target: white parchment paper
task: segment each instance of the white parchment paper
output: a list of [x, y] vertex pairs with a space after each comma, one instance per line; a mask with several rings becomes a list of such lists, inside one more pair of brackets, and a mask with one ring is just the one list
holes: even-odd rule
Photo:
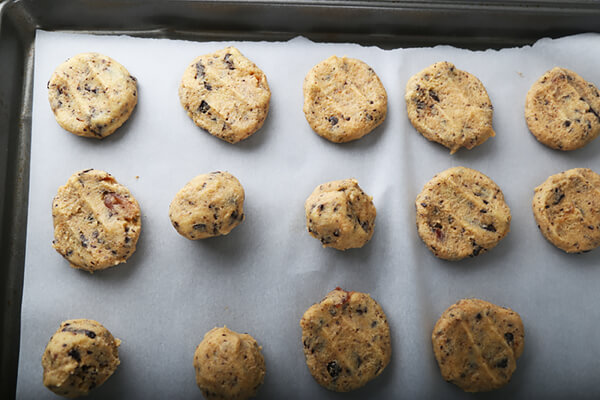
[[[445, 46], [387, 51], [350, 44], [316, 44], [300, 37], [284, 43], [250, 42], [197, 42], [38, 32], [36, 41], [30, 193], [18, 387], [18, 399], [56, 399], [42, 384], [41, 357], [47, 342], [62, 320], [77, 318], [97, 319], [123, 341], [120, 350], [121, 365], [113, 377], [90, 395], [89, 399], [178, 399], [201, 398], [192, 367], [193, 352], [207, 330], [224, 324], [236, 331], [251, 333], [263, 347], [268, 372], [258, 398], [451, 399], [471, 397], [441, 378], [431, 347], [431, 330], [442, 311], [461, 298], [476, 297], [515, 309], [523, 319], [526, 331], [525, 350], [507, 387], [479, 398], [599, 398], [600, 344], [600, 249], [583, 255], [567, 255], [547, 242], [538, 231], [531, 210], [532, 190], [550, 175], [574, 167], [589, 167], [600, 173], [600, 139], [572, 153], [555, 151], [540, 144], [528, 131], [523, 114], [525, 96], [532, 83], [553, 66], [564, 66], [600, 86], [600, 35], [589, 34], [555, 40], [543, 39], [531, 47], [474, 52]], [[363, 388], [348, 394], [331, 393], [314, 382], [304, 362], [299, 321], [304, 311], [336, 286], [370, 293], [386, 310], [393, 338], [393, 359], [382, 375]], [[126, 264], [93, 275], [73, 269], [51, 246], [53, 235], [50, 201], [73, 172], [88, 168], [104, 169], [129, 188], [142, 207], [142, 232], [136, 252]], [[490, 253], [458, 262], [446, 262], [433, 257], [416, 233], [414, 199], [425, 183], [439, 171], [458, 165], [479, 169], [501, 186], [512, 213], [511, 233]], [[197, 56], [234, 44], [266, 73], [272, 93], [271, 108], [265, 126], [251, 138], [236, 145], [225, 143], [196, 127], [178, 102], [178, 86], [185, 67]], [[485, 84], [495, 109], [494, 124], [497, 136], [471, 151], [463, 150], [451, 156], [446, 148], [426, 140], [411, 127], [405, 110], [404, 91], [407, 78], [433, 63], [444, 59], [477, 76]], [[48, 105], [46, 84], [53, 70], [70, 56], [87, 51], [101, 52], [121, 62], [139, 81], [139, 103], [130, 120], [113, 135], [101, 141], [77, 137], [59, 128]], [[313, 134], [302, 113], [302, 82], [310, 67], [333, 54], [359, 58], [373, 67], [386, 87], [389, 99], [387, 120], [367, 137], [347, 144], [333, 144]], [[195, 175], [225, 169], [238, 177], [246, 191], [246, 220], [228, 236], [194, 242], [179, 236], [169, 223], [168, 208], [175, 193]], [[324, 248], [306, 232], [303, 202], [320, 182], [355, 177], [373, 199], [378, 212], [374, 237], [364, 248], [343, 252]]]

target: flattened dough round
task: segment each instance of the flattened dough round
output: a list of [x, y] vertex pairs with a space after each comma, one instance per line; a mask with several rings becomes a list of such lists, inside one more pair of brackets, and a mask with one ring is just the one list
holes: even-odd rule
[[453, 167], [436, 175], [424, 186], [423, 191], [416, 197], [417, 223], [418, 233], [429, 248], [437, 257], [448, 260], [459, 260], [469, 256], [476, 256], [493, 248], [509, 232], [511, 217], [510, 210], [499, 187], [490, 178], [478, 171], [463, 167]]
[[480, 80], [472, 74], [458, 69], [452, 64], [448, 62], [437, 62], [411, 77], [407, 83], [405, 97], [409, 119], [413, 126], [427, 139], [441, 144], [450, 149], [451, 155], [462, 147], [470, 149], [485, 142], [489, 137], [496, 136], [492, 126], [493, 108], [486, 90]]
[[53, 201], [52, 212], [54, 224], [54, 237], [53, 246], [70, 264], [74, 268], [80, 268], [92, 273], [125, 262], [135, 251], [141, 228], [141, 217], [139, 205], [128, 189], [119, 183], [108, 173], [100, 170], [88, 169], [73, 174], [64, 186], [60, 187]]
[[130, 116], [137, 103], [137, 80], [120, 64], [109, 57], [96, 53], [81, 53], [69, 59], [55, 70], [48, 83], [49, 101], [58, 123], [66, 130], [78, 136], [91, 137], [100, 139], [110, 135], [126, 121]]
[[546, 72], [538, 81], [533, 84], [526, 97], [525, 112], [526, 121], [530, 131], [540, 142], [554, 149], [563, 150], [574, 150], [582, 147], [597, 137], [600, 133], [600, 93], [596, 87], [574, 72], [564, 68], [556, 67]]
[[508, 308], [501, 307], [479, 299], [463, 299], [448, 308], [436, 323], [432, 335], [432, 343], [435, 356], [443, 378], [467, 392], [482, 392], [497, 389], [507, 384], [516, 368], [516, 360], [522, 355], [524, 344], [524, 328], [520, 315]]
[[600, 245], [600, 175], [589, 169], [583, 168], [575, 168], [551, 176], [535, 189], [532, 205], [535, 218], [541, 232], [545, 238], [557, 247], [568, 253], [577, 253], [592, 250]]
[[193, 60], [184, 72], [179, 90], [180, 102], [196, 125], [213, 135], [230, 143], [236, 143], [247, 138], [261, 128], [268, 114], [270, 97], [271, 95], [265, 74], [252, 62], [246, 58], [234, 47], [229, 47], [213, 53], [200, 56]]
[[42, 357], [43, 377], [43, 382], [46, 387], [58, 395], [71, 398], [87, 395], [93, 389], [101, 385], [113, 374], [120, 363], [118, 352], [118, 347], [121, 341], [114, 338], [106, 328], [96, 321], [85, 319], [65, 320], [51, 338]]
[[196, 372], [196, 381], [206, 399], [241, 400], [256, 396], [258, 388], [262, 385], [266, 371], [265, 363], [260, 347], [254, 338], [248, 334], [240, 334], [225, 327], [221, 328], [215, 328], [208, 332], [195, 351], [193, 364]]
[[191, 240], [202, 239], [215, 236], [226, 235], [243, 221], [245, 217], [243, 210], [243, 205], [245, 197], [244, 189], [238, 180], [231, 173], [217, 171], [207, 174], [198, 175], [184, 186], [176, 195], [170, 206], [169, 215], [174, 228], [183, 236]]
[[310, 307], [304, 314], [300, 322], [302, 329], [302, 342], [307, 365], [311, 374], [319, 384], [330, 390], [341, 392], [347, 392], [363, 386], [369, 381], [381, 374], [391, 359], [391, 345], [390, 332], [386, 316], [380, 305], [367, 294], [358, 292], [348, 291], [337, 288], [328, 294], [321, 302]]
[[372, 68], [360, 60], [344, 57], [340, 58], [332, 56], [313, 67], [305, 78], [303, 87], [305, 116], [312, 129], [321, 136], [333, 142], [340, 143], [358, 139], [369, 133], [384, 121], [387, 113], [387, 94], [379, 78]]
[[365, 245], [373, 236], [376, 216], [376, 210], [371, 197], [364, 193], [355, 179], [346, 179], [320, 184], [307, 199], [305, 203], [305, 212], [308, 232], [314, 237], [320, 240], [324, 247], [332, 247], [339, 250], [345, 250], [351, 248], [359, 248]]

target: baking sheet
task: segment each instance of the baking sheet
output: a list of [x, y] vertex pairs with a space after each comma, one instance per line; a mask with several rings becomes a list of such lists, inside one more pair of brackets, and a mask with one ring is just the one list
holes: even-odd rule
[[[123, 342], [120, 348], [121, 367], [104, 385], [93, 391], [89, 398], [200, 398], [192, 365], [193, 352], [207, 330], [221, 325], [252, 334], [263, 347], [268, 372], [258, 398], [463, 398], [463, 391], [442, 380], [432, 353], [429, 335], [441, 311], [462, 297], [477, 297], [512, 308], [522, 316], [526, 331], [526, 348], [510, 384], [484, 398], [593, 398], [599, 396], [600, 349], [595, 338], [600, 312], [597, 283], [600, 279], [600, 251], [568, 256], [548, 243], [537, 230], [530, 207], [533, 188], [552, 174], [574, 167], [588, 167], [600, 172], [600, 139], [575, 152], [561, 153], [539, 144], [527, 129], [523, 115], [525, 93], [544, 71], [558, 65], [574, 70], [588, 80], [600, 85], [600, 35], [589, 34], [555, 40], [543, 39], [531, 47], [477, 52], [447, 47], [387, 51], [350, 44], [316, 44], [300, 37], [284, 43], [246, 42], [190, 42], [108, 36], [96, 36], [38, 31], [36, 42], [29, 212], [17, 398], [57, 398], [42, 385], [41, 355], [49, 338], [65, 318], [89, 318], [98, 320]], [[341, 396], [318, 386], [305, 367], [299, 322], [304, 311], [336, 286], [370, 293], [386, 310], [392, 333], [393, 357], [383, 374], [363, 388]], [[93, 275], [72, 269], [52, 248], [51, 200], [72, 173], [85, 168], [105, 169], [130, 189], [142, 208], [142, 232], [136, 252], [126, 264]], [[455, 263], [436, 259], [417, 236], [413, 200], [432, 175], [457, 164], [477, 169], [494, 179], [502, 189], [513, 216], [510, 234], [493, 250], [481, 256]], [[179, 103], [177, 89], [184, 70], [194, 57], [234, 44], [266, 73], [272, 93], [271, 109], [264, 127], [248, 140], [232, 146], [196, 128]], [[403, 98], [406, 79], [426, 66], [445, 59], [477, 76], [485, 84], [495, 109], [494, 124], [497, 136], [471, 151], [462, 150], [450, 157], [448, 150], [421, 137], [408, 122]], [[55, 121], [47, 101], [46, 83], [54, 69], [68, 57], [89, 50], [111, 55], [138, 78], [139, 103], [130, 120], [112, 136], [102, 141], [80, 138], [63, 131]], [[360, 58], [376, 70], [388, 92], [388, 117], [380, 127], [361, 140], [342, 145], [330, 143], [313, 133], [303, 117], [301, 85], [310, 67], [333, 54]], [[236, 175], [246, 190], [246, 221], [227, 236], [193, 243], [183, 238], [169, 225], [168, 206], [176, 192], [195, 175], [223, 169]], [[342, 252], [324, 248], [305, 231], [303, 202], [320, 182], [355, 177], [365, 191], [373, 196], [378, 213], [374, 238], [364, 248]]]

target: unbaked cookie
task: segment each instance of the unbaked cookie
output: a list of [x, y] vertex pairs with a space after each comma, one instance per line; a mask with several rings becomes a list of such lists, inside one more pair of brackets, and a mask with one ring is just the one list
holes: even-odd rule
[[538, 81], [533, 84], [526, 97], [525, 112], [526, 121], [530, 131], [540, 142], [554, 149], [563, 150], [574, 150], [584, 146], [600, 134], [600, 94], [597, 88], [574, 72], [563, 68], [556, 67], [542, 75]]
[[448, 62], [437, 62], [411, 77], [407, 83], [405, 97], [409, 119], [413, 126], [428, 140], [437, 142], [450, 149], [451, 154], [455, 153], [459, 148], [464, 147], [470, 149], [485, 142], [489, 137], [496, 136], [492, 126], [493, 108], [485, 88], [478, 78], [467, 72], [458, 69], [452, 64]]
[[109, 173], [99, 170], [89, 169], [73, 174], [64, 186], [60, 187], [53, 201], [52, 212], [54, 227], [54, 237], [53, 246], [70, 264], [74, 268], [80, 268], [92, 273], [124, 262], [134, 253], [141, 228], [141, 218], [139, 205], [128, 189], [119, 183]]
[[122, 65], [109, 57], [96, 53], [81, 53], [69, 59], [55, 70], [48, 83], [49, 101], [58, 123], [66, 130], [79, 136], [90, 137], [101, 139], [111, 134], [128, 119], [137, 103], [137, 81]]
[[189, 239], [193, 240], [228, 234], [234, 228], [240, 224], [244, 219], [243, 205], [245, 197], [244, 189], [238, 180], [234, 176], [227, 172], [216, 171], [211, 173], [197, 176], [185, 185], [176, 195], [170, 205], [169, 214], [172, 223], [177, 232]]
[[206, 399], [241, 400], [256, 396], [258, 389], [263, 383], [266, 370], [261, 348], [253, 337], [248, 334], [240, 334], [224, 327], [222, 328], [215, 328], [208, 332], [195, 351], [193, 364], [196, 372], [196, 381]]
[[478, 171], [463, 167], [454, 167], [437, 174], [424, 186], [423, 191], [416, 197], [416, 221], [419, 235], [437, 257], [448, 260], [459, 260], [469, 256], [476, 256], [493, 248], [509, 232], [511, 217], [510, 210], [499, 187], [487, 176]]
[[340, 392], [347, 392], [361, 387], [374, 378], [381, 374], [391, 359], [391, 345], [390, 332], [386, 316], [380, 305], [367, 294], [358, 292], [348, 291], [337, 288], [327, 295], [321, 302], [310, 307], [304, 314], [300, 322], [302, 329], [302, 342], [308, 368], [316, 381], [327, 389]]
[[550, 176], [547, 180], [535, 189], [532, 206], [534, 215], [539, 228], [545, 238], [557, 247], [568, 253], [575, 253], [589, 251], [600, 246], [600, 175], [587, 168], [576, 168]]
[[268, 114], [270, 97], [271, 95], [265, 74], [252, 62], [246, 58], [234, 47], [229, 47], [210, 54], [202, 55], [193, 60], [184, 73], [179, 90], [180, 102], [196, 125], [204, 129], [213, 135], [230, 143], [236, 143], [247, 138], [261, 128]]
[[384, 121], [387, 111], [387, 94], [379, 78], [371, 67], [359, 60], [350, 58], [332, 56], [313, 67], [306, 76], [303, 87], [305, 116], [312, 129], [321, 136], [333, 142], [340, 143], [359, 139], [370, 132]]
[[447, 309], [436, 323], [432, 335], [433, 350], [443, 378], [467, 392], [481, 392], [497, 389], [507, 384], [516, 368], [516, 360], [522, 355], [524, 344], [524, 328], [520, 316], [509, 308], [501, 307], [479, 299], [462, 299]]
[[73, 398], [86, 395], [93, 389], [101, 385], [114, 373], [120, 362], [117, 348], [121, 343], [120, 339], [115, 339], [107, 329], [96, 321], [85, 319], [65, 320], [51, 338], [42, 357], [43, 377], [43, 382], [45, 386], [56, 394], [69, 398]]
[[351, 248], [361, 248], [373, 237], [376, 214], [376, 210], [371, 197], [364, 193], [355, 179], [346, 179], [320, 184], [307, 199], [305, 203], [306, 220], [308, 232], [314, 237], [320, 240], [324, 247], [332, 247], [342, 251]]

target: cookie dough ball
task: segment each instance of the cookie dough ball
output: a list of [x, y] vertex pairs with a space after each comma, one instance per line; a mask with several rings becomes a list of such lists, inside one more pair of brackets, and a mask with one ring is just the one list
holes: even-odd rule
[[58, 123], [66, 130], [78, 136], [91, 137], [100, 139], [110, 135], [128, 119], [137, 103], [137, 81], [122, 65], [109, 57], [96, 53], [81, 53], [69, 59], [55, 70], [48, 83], [50, 105]]
[[391, 360], [391, 345], [390, 332], [386, 316], [380, 305], [367, 294], [336, 288], [319, 303], [312, 306], [305, 312], [300, 322], [302, 329], [302, 342], [308, 368], [316, 381], [327, 389], [340, 392], [347, 392], [361, 387], [374, 378], [381, 374]]
[[45, 386], [56, 394], [69, 398], [73, 398], [86, 395], [93, 389], [101, 385], [113, 374], [120, 363], [117, 349], [121, 342], [119, 339], [115, 339], [107, 329], [96, 321], [85, 319], [76, 319], [63, 322], [51, 338], [42, 357], [43, 377], [43, 382]]
[[90, 169], [74, 173], [64, 186], [60, 187], [53, 201], [52, 212], [54, 224], [54, 237], [53, 246], [73, 267], [92, 272], [108, 268], [124, 262], [134, 253], [141, 229], [141, 218], [139, 205], [128, 189], [119, 183], [109, 173], [99, 170]]
[[554, 149], [563, 150], [574, 150], [582, 147], [597, 137], [600, 133], [600, 93], [596, 87], [574, 72], [563, 68], [556, 67], [542, 75], [538, 81], [533, 84], [526, 97], [525, 114], [527, 124], [532, 134], [542, 143]]
[[478, 78], [467, 72], [458, 69], [452, 64], [448, 62], [438, 62], [426, 68], [410, 78], [407, 84], [405, 97], [409, 119], [413, 126], [427, 139], [441, 144], [450, 149], [451, 155], [462, 147], [470, 149], [485, 142], [490, 137], [496, 136], [492, 126], [493, 108], [485, 88]]
[[244, 220], [243, 206], [245, 195], [243, 187], [235, 177], [227, 172], [216, 171], [208, 174], [199, 175], [186, 184], [176, 195], [170, 205], [169, 214], [172, 224], [179, 234], [191, 240], [202, 239], [215, 236], [226, 235]]
[[332, 247], [339, 250], [345, 250], [351, 248], [361, 248], [373, 237], [376, 214], [376, 209], [372, 201], [372, 197], [364, 193], [355, 179], [345, 179], [326, 183], [318, 186], [308, 198], [305, 203], [305, 212], [308, 232], [314, 237], [320, 240], [324, 247]]
[[303, 87], [305, 116], [310, 126], [318, 135], [336, 143], [347, 142], [358, 139], [369, 133], [384, 121], [387, 113], [387, 94], [379, 78], [371, 67], [359, 60], [345, 57], [340, 58], [332, 56], [313, 67], [306, 76]]
[[258, 388], [263, 384], [265, 373], [265, 362], [261, 352], [261, 348], [253, 337], [247, 334], [240, 334], [225, 327], [221, 328], [215, 328], [208, 332], [195, 351], [193, 364], [196, 372], [196, 381], [206, 399], [241, 400], [256, 396]]
[[210, 54], [202, 55], [193, 60], [184, 73], [179, 90], [180, 102], [196, 125], [213, 135], [230, 143], [236, 143], [247, 138], [261, 128], [268, 114], [271, 93], [264, 73], [252, 62], [246, 58], [234, 47], [229, 47]]
[[508, 383], [516, 368], [516, 360], [522, 355], [524, 344], [524, 328], [520, 316], [509, 308], [504, 308], [482, 300], [474, 299], [464, 299], [449, 307], [441, 316], [434, 328], [432, 336], [433, 350], [443, 378], [467, 392], [481, 392], [497, 389]]
[[511, 218], [510, 210], [499, 187], [490, 178], [478, 171], [463, 167], [454, 167], [437, 174], [424, 186], [423, 191], [416, 197], [416, 222], [419, 235], [435, 256], [448, 260], [458, 260], [479, 255], [495, 247], [509, 231]]
[[546, 181], [536, 188], [533, 200], [533, 213], [539, 228], [545, 238], [557, 247], [568, 253], [576, 253], [588, 251], [600, 246], [600, 175], [587, 168], [576, 168], [550, 176]]

